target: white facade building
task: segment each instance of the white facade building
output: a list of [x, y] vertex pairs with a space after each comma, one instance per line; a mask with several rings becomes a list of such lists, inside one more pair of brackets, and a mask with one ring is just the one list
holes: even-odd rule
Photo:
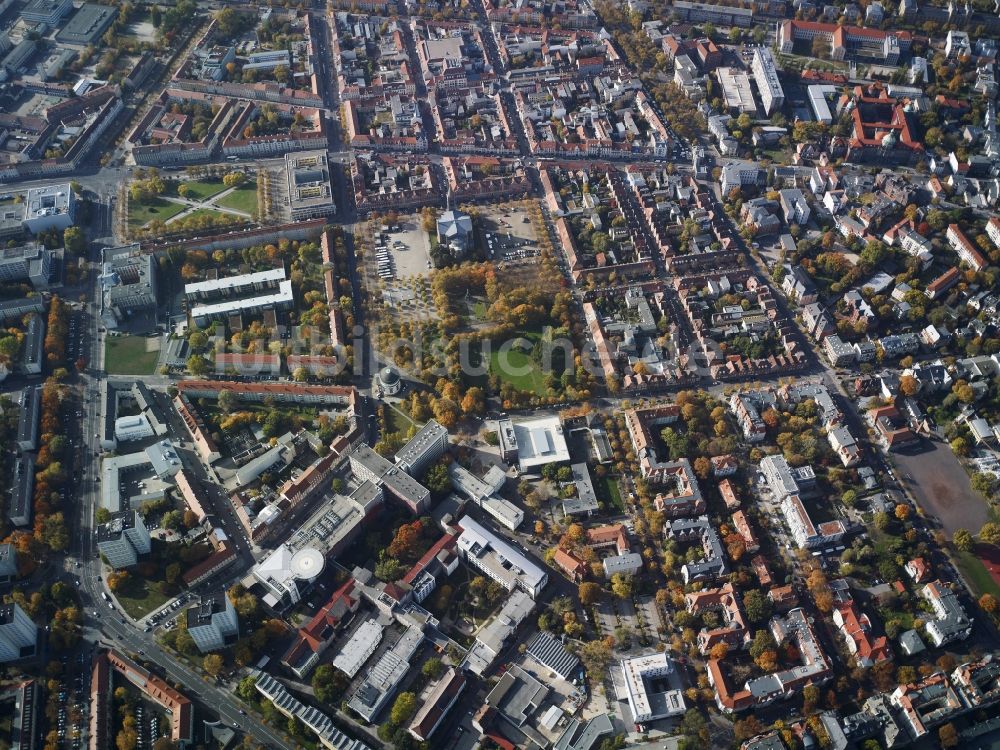
[[33, 234], [53, 230], [64, 230], [74, 224], [75, 204], [75, 196], [69, 184], [64, 183], [29, 189], [26, 193], [24, 227]]
[[456, 546], [467, 562], [494, 580], [500, 583], [509, 591], [516, 589], [522, 590], [533, 598], [537, 597], [548, 582], [548, 576], [544, 569], [532, 562], [528, 557], [466, 515], [459, 523], [463, 533], [457, 539]]
[[650, 681], [655, 678], [665, 678], [674, 673], [674, 665], [665, 652], [621, 660], [620, 664], [624, 677], [624, 681], [629, 707], [635, 722], [645, 722], [679, 715], [685, 712], [685, 704], [682, 691], [675, 688], [653, 693]]
[[135, 441], [154, 436], [154, 431], [145, 415], [140, 414], [120, 417], [115, 422], [115, 435], [116, 441], [123, 442]]
[[0, 663], [7, 663], [33, 654], [36, 646], [38, 629], [30, 617], [15, 603], [0, 606]]
[[755, 50], [752, 61], [751, 69], [754, 75], [761, 97], [765, 112], [769, 117], [774, 111], [782, 109], [784, 102], [784, 94], [771, 51], [766, 48], [760, 47]]
[[239, 635], [239, 626], [238, 617], [232, 603], [223, 591], [210, 596], [203, 597], [198, 605], [189, 608], [186, 614], [188, 631], [201, 653], [220, 650]]
[[115, 570], [137, 564], [139, 555], [149, 554], [151, 547], [150, 536], [141, 516], [135, 510], [126, 510], [115, 514], [109, 522], [99, 526], [97, 530], [98, 550]]

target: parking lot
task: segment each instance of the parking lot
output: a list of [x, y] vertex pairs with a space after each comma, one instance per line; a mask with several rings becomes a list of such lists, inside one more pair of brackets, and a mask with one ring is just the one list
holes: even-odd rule
[[484, 207], [481, 217], [481, 226], [482, 230], [480, 240], [484, 256], [495, 262], [517, 262], [531, 259], [538, 255], [537, 238], [534, 226], [527, 211], [523, 207], [515, 206], [508, 209], [498, 206]]
[[399, 218], [399, 224], [389, 228], [396, 231], [376, 231], [374, 238], [373, 260], [378, 276], [386, 281], [397, 278], [403, 278], [428, 273], [432, 268], [429, 252], [430, 248], [427, 233], [423, 231], [419, 213]]

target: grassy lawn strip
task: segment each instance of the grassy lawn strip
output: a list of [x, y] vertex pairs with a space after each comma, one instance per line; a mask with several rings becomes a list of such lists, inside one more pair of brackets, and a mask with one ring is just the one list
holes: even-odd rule
[[610, 476], [605, 476], [602, 481], [604, 488], [604, 494], [612, 506], [624, 514], [625, 510], [622, 498], [619, 483], [617, 479]]
[[210, 217], [212, 221], [217, 225], [242, 221], [240, 217], [210, 208], [210, 207], [194, 209], [192, 212], [168, 226], [176, 226], [184, 224], [191, 225], [205, 217]]
[[115, 597], [123, 609], [130, 617], [137, 619], [162, 606], [170, 597], [164, 595], [159, 591], [155, 581], [151, 581], [133, 574], [126, 583], [124, 588], [115, 593]]
[[255, 213], [258, 209], [257, 192], [256, 186], [242, 187], [235, 190], [217, 201], [217, 205], [251, 214]]
[[977, 596], [988, 593], [1000, 600], [1000, 586], [975, 554], [953, 550], [953, 554], [961, 572], [973, 587]]
[[181, 183], [187, 186], [187, 199], [195, 201], [204, 201], [225, 190], [226, 187], [221, 180], [203, 180]]
[[108, 336], [105, 342], [105, 369], [108, 374], [131, 375], [145, 375], [152, 374], [157, 364], [159, 357], [159, 351], [146, 352], [146, 338], [137, 336]]
[[419, 428], [420, 426], [396, 407], [390, 404], [386, 404], [385, 413], [386, 427], [386, 431], [390, 433], [398, 432], [405, 433], [413, 426]]
[[159, 219], [165, 222], [188, 208], [185, 205], [160, 198], [158, 198], [148, 204], [144, 204], [134, 201], [129, 201], [129, 210], [128, 223], [130, 228], [137, 229], [141, 228], [154, 219]]

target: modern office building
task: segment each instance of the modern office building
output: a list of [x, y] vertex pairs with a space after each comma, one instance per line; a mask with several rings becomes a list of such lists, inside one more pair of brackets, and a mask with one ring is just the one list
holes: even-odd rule
[[410, 663], [425, 638], [419, 627], [411, 626], [403, 634], [395, 644], [368, 670], [363, 681], [351, 697], [348, 706], [367, 722], [372, 722], [375, 717], [394, 695], [410, 667]]
[[32, 0], [23, 8], [20, 15], [23, 20], [35, 24], [42, 23], [51, 28], [55, 26], [73, 10], [72, 0]]
[[28, 280], [36, 289], [43, 288], [48, 285], [51, 263], [52, 252], [43, 246], [30, 244], [11, 248], [4, 248], [0, 254], [0, 281], [9, 282]]
[[105, 249], [103, 269], [100, 279], [103, 291], [103, 301], [102, 320], [108, 328], [117, 328], [120, 322], [134, 315], [156, 310], [157, 300], [156, 263], [154, 254], [141, 254], [139, 243], [134, 243], [130, 245]]
[[0, 605], [0, 663], [6, 663], [30, 656], [34, 654], [37, 641], [38, 628], [25, 611], [16, 603]]
[[468, 563], [505, 587], [509, 591], [520, 589], [533, 598], [537, 598], [548, 582], [548, 576], [544, 569], [532, 562], [527, 556], [468, 516], [464, 516], [457, 525], [463, 530], [456, 543], [457, 549]]
[[290, 209], [292, 222], [317, 218], [335, 214], [337, 210], [333, 193], [327, 155], [326, 151], [309, 151], [285, 154], [285, 166]]
[[51, 230], [63, 230], [73, 225], [74, 221], [76, 203], [73, 191], [68, 183], [63, 183], [30, 189], [25, 193], [25, 214], [24, 225], [27, 230], [34, 234]]
[[435, 420], [431, 418], [416, 434], [394, 457], [398, 467], [411, 475], [421, 475], [431, 463], [439, 458], [444, 452], [448, 445], [449, 431]]
[[623, 659], [620, 663], [629, 707], [635, 722], [645, 722], [679, 715], [685, 712], [685, 703], [682, 691], [676, 687], [665, 687], [675, 670], [674, 664], [665, 652]]
[[186, 612], [187, 630], [201, 653], [219, 650], [231, 643], [239, 636], [239, 623], [237, 613], [225, 592], [219, 592], [214, 594], [202, 597], [200, 603], [189, 608]]
[[365, 621], [357, 628], [332, 662], [333, 666], [345, 674], [348, 678], [353, 679], [371, 656], [374, 654], [382, 640], [385, 630], [384, 623], [374, 618]]
[[150, 536], [141, 516], [134, 510], [125, 510], [114, 514], [109, 522], [100, 525], [97, 530], [98, 551], [114, 569], [118, 569], [133, 566], [138, 562], [138, 557], [149, 553], [151, 548]]
[[8, 583], [14, 580], [17, 576], [17, 551], [13, 544], [0, 544], [0, 583]]

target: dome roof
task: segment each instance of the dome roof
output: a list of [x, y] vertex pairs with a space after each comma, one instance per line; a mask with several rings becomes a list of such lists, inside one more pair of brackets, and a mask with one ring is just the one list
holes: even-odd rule
[[394, 384], [399, 381], [399, 375], [392, 367], [384, 367], [379, 374], [379, 378], [385, 385]]

